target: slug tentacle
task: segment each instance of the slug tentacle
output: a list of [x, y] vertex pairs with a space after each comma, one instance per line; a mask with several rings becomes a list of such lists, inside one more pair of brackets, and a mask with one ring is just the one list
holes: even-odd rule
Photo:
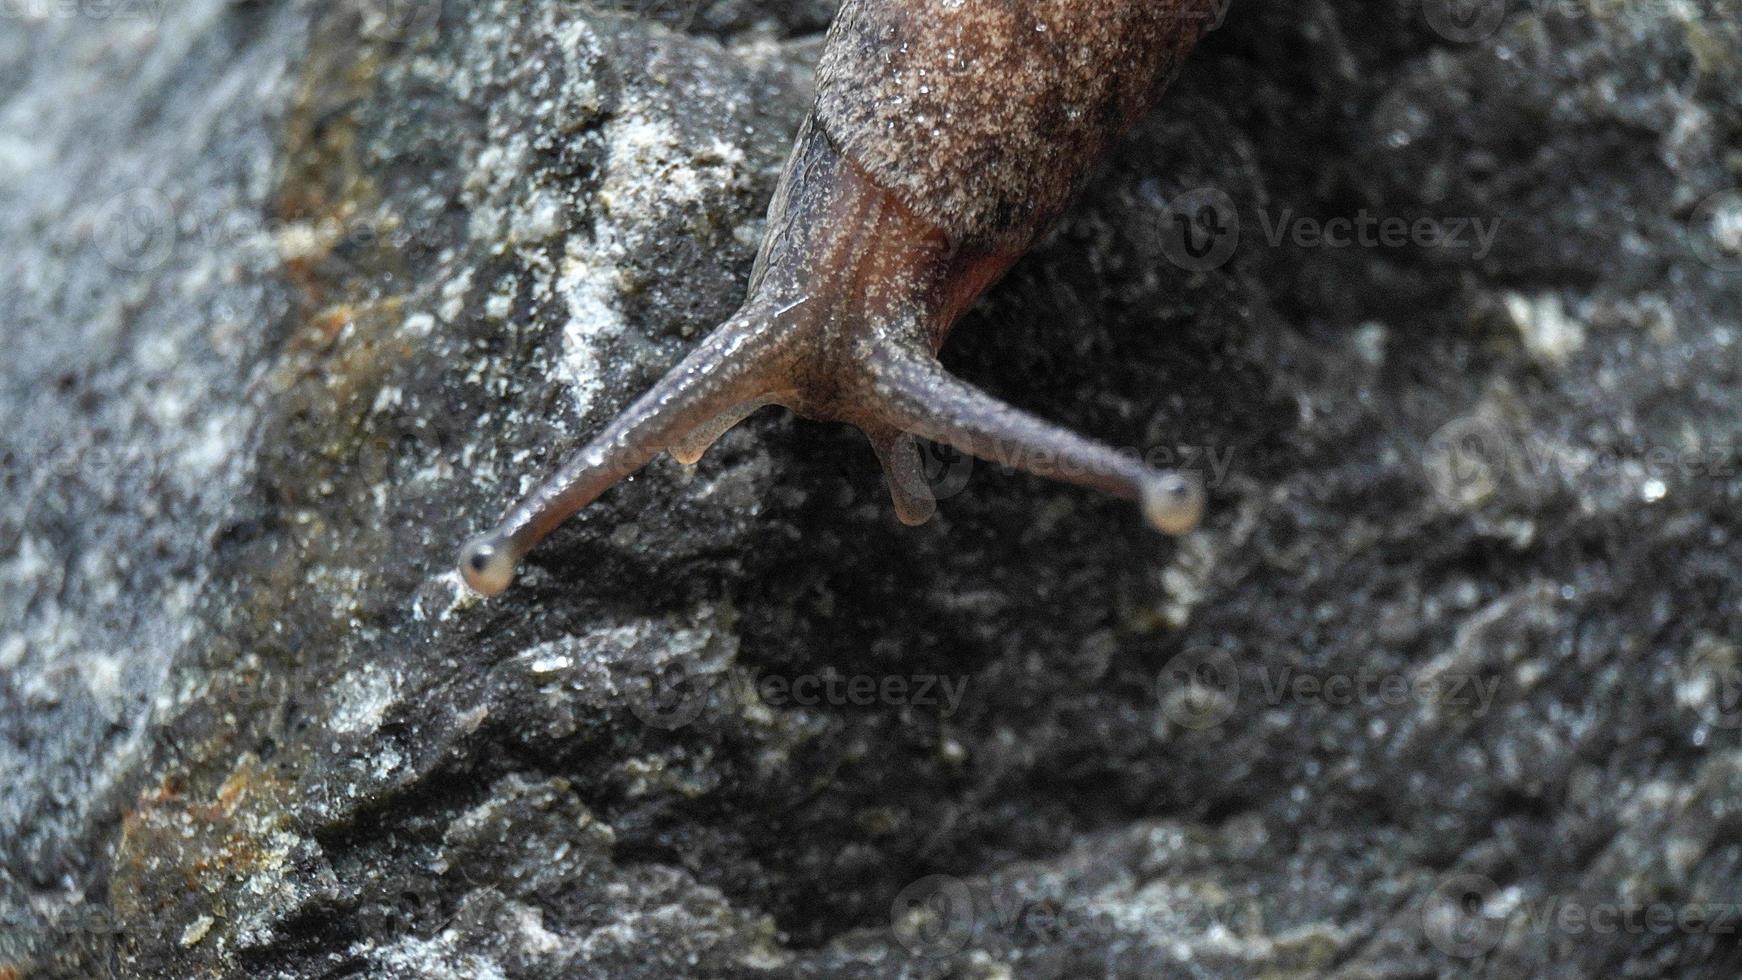
[[926, 475], [920, 450], [913, 434], [869, 425], [865, 431], [883, 469], [898, 521], [909, 526], [919, 526], [930, 520], [937, 508], [936, 500]]
[[779, 402], [779, 395], [770, 393], [739, 404], [697, 427], [668, 447], [670, 453], [680, 464], [691, 465], [697, 463], [710, 447], [729, 430], [762, 408]]
[[712, 434], [707, 443], [766, 402], [785, 364], [793, 334], [782, 326], [783, 317], [792, 307], [770, 311], [766, 305], [751, 303], [714, 331], [660, 381], [613, 420], [599, 435], [565, 460], [560, 469], [504, 517], [494, 530], [466, 545], [459, 566], [468, 586], [485, 595], [497, 595], [512, 583], [515, 568], [530, 549], [568, 518], [671, 446], [688, 456], [701, 435]]
[[1202, 514], [1204, 493], [1197, 481], [1182, 473], [1154, 469], [1129, 456], [1005, 404], [949, 373], [928, 353], [893, 345], [876, 348], [868, 358], [869, 385], [875, 413], [886, 423], [997, 464], [1139, 500], [1147, 522], [1165, 533], [1180, 534], [1195, 528]]

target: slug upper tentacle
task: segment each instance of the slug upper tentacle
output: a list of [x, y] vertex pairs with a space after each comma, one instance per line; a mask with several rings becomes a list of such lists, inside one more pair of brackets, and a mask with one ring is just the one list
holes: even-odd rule
[[847, 422], [864, 430], [886, 474], [897, 517], [906, 524], [924, 523], [937, 508], [913, 437], [944, 443], [978, 457], [1138, 500], [1148, 523], [1171, 534], [1194, 527], [1204, 506], [1202, 488], [1181, 474], [1159, 470], [998, 401], [945, 371], [935, 357], [953, 325], [1064, 208], [1105, 146], [1149, 104], [1212, 18], [1215, 0], [847, 0], [830, 31], [818, 71], [818, 103], [802, 127], [769, 210], [768, 228], [743, 307], [484, 536], [465, 546], [460, 569], [471, 588], [492, 596], [508, 588], [520, 559], [556, 526], [663, 451], [691, 464], [723, 433], [762, 406], [780, 404], [807, 418]]
[[1203, 491], [1185, 474], [1154, 469], [1133, 458], [1007, 405], [948, 373], [932, 355], [894, 347], [873, 351], [868, 362], [880, 416], [887, 423], [971, 455], [1032, 473], [1139, 500], [1146, 520], [1157, 529], [1174, 535], [1191, 530], [1202, 516]]
[[569, 517], [669, 447], [691, 445], [697, 429], [766, 394], [773, 378], [789, 358], [793, 334], [781, 329], [778, 316], [748, 303], [745, 309], [715, 331], [649, 391], [640, 397], [508, 514], [492, 532], [469, 543], [462, 552], [461, 571], [468, 585], [485, 596], [499, 594], [512, 583], [514, 568], [535, 545]]

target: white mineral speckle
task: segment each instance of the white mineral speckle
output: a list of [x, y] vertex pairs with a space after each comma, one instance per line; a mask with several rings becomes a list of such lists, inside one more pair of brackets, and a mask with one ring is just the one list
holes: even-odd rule
[[416, 313], [405, 318], [403, 328], [408, 335], [415, 337], [427, 337], [433, 332], [435, 325], [435, 318], [427, 313]]
[[529, 202], [516, 212], [510, 231], [510, 240], [518, 244], [542, 242], [556, 236], [565, 229], [561, 201], [548, 190], [540, 189], [533, 193]]
[[184, 930], [179, 939], [179, 944], [185, 948], [198, 944], [209, 932], [215, 922], [214, 917], [203, 914], [196, 919]]
[[556, 676], [573, 667], [573, 659], [565, 654], [549, 654], [540, 656], [528, 663], [527, 668], [529, 673], [536, 678], [547, 678]]
[[121, 717], [123, 708], [129, 696], [123, 685], [122, 660], [116, 656], [92, 654], [80, 663], [81, 675], [94, 702], [107, 718], [114, 722]]
[[652, 244], [646, 240], [658, 217], [676, 210], [688, 211], [722, 183], [718, 175], [704, 172], [720, 168], [737, 175], [745, 170], [747, 157], [741, 148], [719, 139], [699, 154], [685, 148], [669, 121], [646, 114], [629, 114], [607, 130], [605, 178], [599, 191], [589, 241], [571, 240], [560, 267], [555, 289], [568, 308], [558, 372], [568, 383], [577, 411], [586, 415], [601, 392], [602, 359], [607, 344], [627, 329], [620, 298], [629, 287], [621, 271], [627, 257]]
[[444, 283], [441, 290], [442, 301], [438, 314], [443, 321], [451, 323], [458, 320], [463, 310], [464, 301], [471, 287], [473, 271], [468, 267], [463, 269]]
[[561, 355], [557, 367], [558, 373], [567, 381], [577, 411], [585, 416], [602, 389], [599, 351], [606, 339], [620, 334], [626, 325], [617, 307], [618, 281], [613, 267], [601, 268], [578, 256], [572, 256], [565, 262], [558, 288], [568, 305], [570, 316], [563, 326]]
[[1559, 366], [1583, 346], [1585, 338], [1584, 327], [1578, 320], [1568, 315], [1559, 294], [1547, 293], [1532, 297], [1512, 292], [1503, 299], [1509, 319], [1520, 335], [1526, 349], [1539, 362]]
[[371, 665], [340, 678], [334, 696], [335, 708], [328, 726], [334, 731], [344, 733], [358, 733], [372, 731], [380, 726], [384, 713], [396, 698], [396, 686], [392, 677]]
[[22, 661], [28, 649], [28, 643], [22, 635], [16, 634], [11, 634], [0, 640], [0, 670], [9, 671], [16, 669]]
[[430, 940], [408, 935], [388, 945], [376, 947], [371, 943], [353, 948], [353, 953], [366, 958], [391, 975], [413, 975], [431, 980], [507, 980], [507, 974], [495, 960], [457, 949], [459, 933], [449, 928]]

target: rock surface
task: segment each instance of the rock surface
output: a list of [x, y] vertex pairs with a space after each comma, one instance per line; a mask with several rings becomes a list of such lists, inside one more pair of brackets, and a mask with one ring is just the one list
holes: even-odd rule
[[9, 6], [0, 40], [0, 311], [0, 476], [0, 977], [1656, 977], [1732, 977], [1742, 970], [1742, 538], [1742, 195], [1742, 3], [1511, 3], [1460, 20], [1447, 2], [1236, 3], [1157, 112], [1115, 155], [1064, 227], [988, 298], [947, 349], [950, 366], [1012, 401], [1109, 441], [1202, 469], [1214, 487], [1208, 526], [1176, 544], [1142, 534], [1127, 504], [939, 454], [940, 517], [919, 530], [896, 527], [868, 449], [851, 432], [762, 413], [689, 470], [663, 459], [557, 534], [503, 599], [471, 599], [449, 569], [455, 549], [736, 305], [830, 10], [823, 2], [650, 0], [629, 9], [528, 2], [114, 3]]

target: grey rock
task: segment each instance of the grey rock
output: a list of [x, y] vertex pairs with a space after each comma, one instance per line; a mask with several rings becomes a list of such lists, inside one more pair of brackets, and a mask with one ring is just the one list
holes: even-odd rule
[[[950, 366], [1009, 400], [1112, 442], [1203, 470], [1214, 491], [1206, 528], [1176, 543], [1143, 534], [1126, 504], [939, 453], [940, 518], [918, 530], [896, 526], [867, 447], [848, 431], [761, 413], [690, 469], [662, 459], [555, 535], [506, 597], [473, 599], [449, 569], [457, 547], [675, 360], [738, 301], [830, 11], [825, 3], [134, 3], [6, 6], [0, 95], [0, 405], [0, 977], [1628, 977], [1734, 977], [1742, 967], [1742, 564], [1741, 261], [1742, 4], [1512, 4], [1496, 22], [1447, 20], [1448, 4], [1253, 1], [1233, 8], [1154, 115], [1115, 153], [1065, 224], [988, 297], [945, 350]], [[1175, 218], [1214, 189], [1226, 197], [1227, 260], [1179, 265]]]

